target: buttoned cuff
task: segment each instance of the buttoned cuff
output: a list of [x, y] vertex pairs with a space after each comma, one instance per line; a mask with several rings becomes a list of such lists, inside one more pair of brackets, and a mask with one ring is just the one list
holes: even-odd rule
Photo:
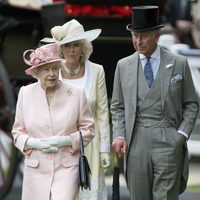
[[125, 138], [121, 136], [118, 137], [117, 137], [113, 140], [112, 144], [114, 144], [118, 139], [122, 139], [125, 140]]
[[100, 147], [100, 152], [103, 153], [109, 153], [110, 151], [110, 145], [106, 144], [101, 144]]
[[178, 130], [178, 134], [179, 133], [188, 139], [188, 134], [187, 134], [181, 130]]

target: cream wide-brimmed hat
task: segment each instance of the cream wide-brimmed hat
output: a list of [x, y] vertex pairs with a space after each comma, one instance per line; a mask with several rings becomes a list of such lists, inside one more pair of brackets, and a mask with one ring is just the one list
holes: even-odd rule
[[51, 44], [44, 45], [36, 49], [32, 49], [26, 50], [23, 54], [23, 58], [25, 63], [30, 66], [32, 66], [25, 70], [25, 73], [28, 75], [34, 75], [34, 69], [38, 67], [46, 64], [63, 60], [60, 56], [60, 53], [58, 45], [55, 43]]
[[54, 41], [59, 45], [61, 45], [75, 41], [84, 39], [89, 41], [93, 41], [94, 40], [100, 35], [101, 31], [101, 29], [94, 29], [86, 31], [85, 32], [83, 27], [77, 20], [73, 19], [60, 26], [54, 26], [50, 31]]

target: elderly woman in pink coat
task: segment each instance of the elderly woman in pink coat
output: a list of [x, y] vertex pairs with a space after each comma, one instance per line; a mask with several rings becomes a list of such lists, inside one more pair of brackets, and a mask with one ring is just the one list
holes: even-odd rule
[[79, 154], [79, 131], [83, 132], [82, 133], [85, 146], [94, 138], [94, 124], [92, 115], [83, 90], [75, 86], [59, 81], [59, 71], [61, 67], [61, 60], [58, 49], [57, 44], [49, 44], [40, 47], [34, 50], [28, 50], [24, 52], [24, 62], [30, 66], [25, 72], [27, 74], [37, 78], [37, 82], [23, 87], [20, 89], [17, 103], [15, 120], [12, 131], [15, 146], [25, 155], [24, 174], [22, 196], [22, 200], [74, 200], [78, 199], [79, 193], [79, 174], [78, 170]]

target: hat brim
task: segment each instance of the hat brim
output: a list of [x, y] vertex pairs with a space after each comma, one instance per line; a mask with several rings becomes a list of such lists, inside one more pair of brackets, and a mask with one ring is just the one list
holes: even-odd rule
[[156, 26], [145, 28], [141, 28], [135, 29], [137, 28], [133, 28], [131, 24], [128, 24], [126, 27], [127, 30], [133, 32], [142, 32], [151, 30], [156, 29], [162, 28], [165, 26], [161, 24]]
[[28, 75], [34, 75], [33, 70], [37, 68], [38, 67], [48, 64], [54, 62], [62, 61], [63, 60], [61, 57], [60, 59], [56, 59], [48, 62], [45, 62], [35, 66], [32, 66], [25, 70], [25, 73]]
[[66, 44], [71, 42], [80, 40], [85, 39], [89, 41], [93, 41], [94, 40], [100, 35], [101, 31], [101, 29], [95, 29], [87, 31], [86, 31], [82, 33], [78, 34], [77, 35], [66, 38], [60, 41], [56, 41], [57, 44], [60, 45]]

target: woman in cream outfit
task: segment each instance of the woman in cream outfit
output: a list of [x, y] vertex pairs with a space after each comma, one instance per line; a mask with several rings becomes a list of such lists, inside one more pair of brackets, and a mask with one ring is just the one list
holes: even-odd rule
[[96, 29], [88, 31], [84, 31], [83, 27], [77, 20], [73, 19], [61, 26], [56, 26], [51, 29], [51, 33], [55, 42], [61, 46], [61, 53], [65, 60], [63, 69], [61, 72], [61, 79], [65, 82], [74, 84], [84, 88], [85, 92], [91, 108], [93, 115], [95, 123], [95, 136], [91, 143], [85, 148], [85, 153], [88, 159], [92, 173], [91, 178], [91, 190], [84, 191], [80, 191], [80, 199], [89, 200], [107, 200], [107, 189], [105, 183], [105, 170], [109, 167], [110, 163], [110, 137], [109, 114], [107, 95], [106, 87], [104, 70], [102, 65], [97, 64], [93, 63], [88, 60], [93, 50], [91, 42], [98, 37], [101, 31], [100, 29]]
[[49, 44], [38, 48], [25, 51], [24, 56], [24, 60], [26, 64], [31, 65], [25, 72], [29, 75], [36, 77], [38, 82], [25, 86], [20, 89], [17, 103], [15, 120], [12, 131], [15, 146], [24, 154], [25, 158], [23, 183], [22, 196], [22, 200], [77, 200], [79, 195], [79, 174], [78, 167], [80, 151], [79, 144], [79, 131], [82, 132], [85, 146], [91, 141], [94, 136], [94, 123], [90, 107], [87, 102], [87, 99], [83, 90], [70, 84], [64, 83], [59, 80], [59, 71], [61, 67], [61, 61], [57, 44]]

